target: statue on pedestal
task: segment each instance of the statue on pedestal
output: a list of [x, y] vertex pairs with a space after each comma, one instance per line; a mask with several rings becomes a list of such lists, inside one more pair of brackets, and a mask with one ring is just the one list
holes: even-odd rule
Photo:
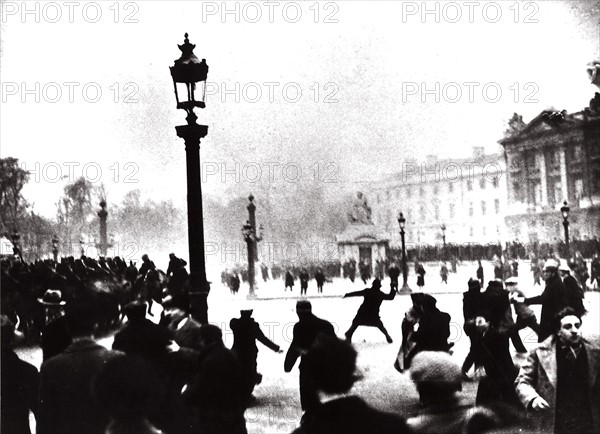
[[356, 197], [353, 201], [353, 206], [351, 211], [348, 215], [349, 222], [356, 224], [366, 224], [373, 225], [371, 216], [372, 212], [371, 207], [368, 206], [367, 200], [365, 195], [361, 192], [357, 192]]

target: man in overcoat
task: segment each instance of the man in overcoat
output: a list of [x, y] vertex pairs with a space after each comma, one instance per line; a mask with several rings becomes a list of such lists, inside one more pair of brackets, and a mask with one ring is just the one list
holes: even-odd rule
[[367, 288], [361, 291], [350, 292], [344, 295], [344, 298], [361, 296], [365, 298], [359, 308], [350, 328], [345, 334], [347, 340], [350, 342], [355, 331], [359, 326], [364, 326], [377, 327], [385, 336], [388, 343], [393, 343], [392, 339], [385, 328], [380, 318], [380, 307], [383, 300], [393, 300], [396, 294], [395, 288], [391, 288], [388, 295], [380, 291], [381, 283], [380, 279], [374, 279], [371, 288]]
[[[312, 312], [312, 308], [311, 303], [307, 300], [299, 300], [296, 305], [296, 311], [300, 321], [294, 325], [293, 332], [293, 339], [286, 355], [284, 363], [284, 368], [285, 372], [290, 372], [295, 364], [297, 359], [307, 353], [314, 343], [320, 334], [335, 336], [335, 332], [331, 323], [315, 316]], [[311, 379], [307, 374], [304, 367], [302, 358], [299, 366], [300, 374], [300, 398], [302, 409], [307, 410], [319, 404], [319, 399], [317, 391]]]
[[580, 434], [600, 433], [600, 349], [581, 337], [581, 319], [572, 308], [565, 308], [558, 313], [553, 321], [554, 333], [539, 346], [531, 351], [526, 362], [522, 365], [515, 383], [517, 393], [521, 401], [537, 424], [539, 432]]
[[560, 310], [567, 306], [566, 293], [565, 287], [558, 273], [559, 262], [553, 259], [546, 261], [543, 272], [543, 277], [546, 283], [545, 289], [541, 295], [534, 297], [525, 299], [526, 305], [537, 304], [541, 304], [542, 306], [539, 326], [538, 342], [542, 342], [553, 334], [552, 325], [552, 320]]

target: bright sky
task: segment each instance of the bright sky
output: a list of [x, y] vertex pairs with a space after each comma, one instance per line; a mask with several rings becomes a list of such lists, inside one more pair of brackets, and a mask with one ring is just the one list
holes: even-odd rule
[[[171, 198], [178, 204], [185, 205], [185, 155], [183, 141], [176, 136], [174, 126], [184, 124], [185, 112], [176, 110], [169, 68], [180, 54], [178, 47], [187, 31], [198, 58], [206, 58], [209, 66], [207, 108], [199, 113], [199, 122], [210, 126], [200, 151], [205, 171], [204, 194], [224, 197], [241, 184], [249, 192], [255, 179], [276, 183], [297, 179], [324, 182], [334, 180], [342, 187], [398, 170], [402, 162], [435, 153], [442, 157], [469, 157], [473, 146], [484, 146], [488, 152], [496, 152], [508, 118], [516, 111], [527, 121], [549, 106], [574, 112], [584, 108], [597, 89], [590, 84], [584, 66], [599, 55], [598, 2], [539, 1], [535, 2], [375, 2], [371, 1], [303, 2], [202, 2], [183, 1], [91, 2], [3, 2], [1, 68], [2, 94], [0, 135], [1, 155], [16, 157], [34, 172], [25, 194], [39, 212], [51, 216], [67, 179], [57, 180], [61, 176], [84, 176], [106, 185], [110, 201], [118, 201], [127, 190], [140, 187], [146, 197]], [[432, 13], [422, 15], [424, 6]]]

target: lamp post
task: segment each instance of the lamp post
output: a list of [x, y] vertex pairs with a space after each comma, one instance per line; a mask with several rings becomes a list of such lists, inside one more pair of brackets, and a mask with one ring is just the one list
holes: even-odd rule
[[85, 242], [81, 237], [79, 241], [80, 247], [80, 251], [82, 259], [85, 255]]
[[97, 214], [99, 218], [100, 222], [100, 241], [99, 245], [100, 255], [106, 257], [108, 244], [107, 239], [107, 217], [108, 213], [106, 210], [106, 202], [103, 198], [99, 204], [101, 208]]
[[59, 251], [58, 247], [59, 245], [59, 240], [56, 234], [52, 237], [51, 241], [52, 245], [52, 250], [53, 258], [54, 262], [58, 262], [58, 255]]
[[[248, 198], [250, 203], [247, 207], [249, 215], [249, 220], [242, 226], [242, 233], [247, 244], [248, 254], [248, 275], [249, 289], [248, 298], [252, 299], [256, 298], [255, 291], [256, 284], [255, 281], [255, 264], [257, 257], [257, 243], [262, 240], [262, 233], [257, 234], [256, 229], [256, 222], [255, 213], [256, 207], [253, 202], [254, 197], [251, 193]], [[262, 224], [259, 228], [260, 232], [262, 232]]]
[[408, 277], [408, 269], [406, 256], [405, 235], [405, 225], [406, 221], [404, 217], [402, 211], [399, 215], [398, 220], [400, 230], [402, 249], [402, 265], [403, 281], [403, 285], [399, 293], [402, 294], [410, 294], [412, 291], [408, 285], [407, 281]]
[[440, 227], [440, 228], [442, 232], [442, 239], [443, 243], [442, 250], [442, 259], [445, 260], [446, 258], [446, 230], [447, 228], [445, 224], [443, 222], [442, 224]]
[[570, 258], [569, 237], [569, 222], [568, 220], [570, 209], [567, 204], [567, 203], [566, 199], [563, 203], [563, 205], [560, 209], [563, 217], [564, 235], [565, 239], [566, 253], [566, 258]]
[[[208, 126], [196, 124], [197, 117], [194, 112], [194, 107], [205, 108], [204, 101], [208, 68], [205, 59], [199, 60], [193, 52], [195, 45], [190, 43], [186, 32], [184, 44], [178, 46], [182, 53], [180, 58], [176, 60], [170, 70], [174, 85], [177, 109], [185, 109], [187, 125], [177, 126], [176, 130], [177, 136], [184, 139], [186, 150], [188, 223], [188, 235], [190, 270], [190, 288], [189, 295], [191, 316], [202, 324], [208, 324], [208, 308], [207, 299], [210, 289], [210, 285], [206, 277], [204, 242], [203, 219], [200, 160], [200, 140], [207, 135]], [[196, 100], [195, 93], [198, 82], [202, 84], [202, 100]], [[182, 90], [181, 95], [178, 88]]]

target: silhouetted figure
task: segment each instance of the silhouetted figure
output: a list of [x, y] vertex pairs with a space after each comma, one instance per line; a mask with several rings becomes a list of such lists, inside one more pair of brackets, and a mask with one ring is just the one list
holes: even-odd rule
[[443, 262], [440, 269], [441, 283], [446, 283], [447, 285], [448, 275], [448, 269], [445, 262]]
[[517, 317], [516, 324], [517, 331], [528, 327], [533, 330], [537, 334], [539, 331], [539, 325], [534, 313], [530, 307], [525, 304], [525, 297], [523, 291], [520, 290], [518, 286], [518, 280], [513, 277], [506, 280], [507, 289], [509, 290], [509, 298], [514, 307], [515, 312]]
[[98, 405], [92, 395], [92, 381], [108, 361], [117, 354], [96, 343], [93, 338], [95, 309], [93, 305], [85, 301], [73, 301], [67, 307], [66, 315], [68, 328], [74, 339], [73, 343], [63, 352], [45, 361], [40, 368], [40, 396], [37, 424], [37, 434], [105, 434], [109, 419], [108, 413]]
[[322, 293], [323, 291], [323, 286], [326, 279], [324, 274], [321, 268], [318, 268], [314, 276], [315, 280], [317, 284], [318, 293]]
[[184, 399], [193, 410], [193, 432], [201, 434], [247, 434], [246, 423], [244, 418], [245, 402], [243, 391], [244, 387], [240, 363], [234, 353], [225, 347], [219, 327], [210, 324], [202, 326], [200, 333], [200, 341], [202, 349], [196, 375], [183, 393]]
[[364, 298], [363, 302], [359, 308], [350, 328], [345, 334], [347, 340], [350, 342], [355, 331], [359, 326], [377, 327], [385, 336], [388, 343], [393, 343], [392, 339], [385, 328], [380, 318], [380, 307], [383, 300], [393, 300], [396, 294], [395, 290], [391, 288], [390, 293], [386, 294], [380, 291], [381, 283], [379, 279], [374, 279], [371, 288], [367, 288], [361, 291], [350, 292], [344, 295], [344, 298], [351, 297], [356, 297], [360, 296]]
[[289, 270], [286, 272], [285, 279], [285, 291], [286, 289], [286, 292], [289, 287], [290, 291], [293, 291], [294, 282], [294, 278], [290, 271]]
[[468, 372], [475, 363], [476, 369], [481, 365], [481, 356], [479, 352], [480, 348], [479, 344], [480, 338], [480, 334], [476, 333], [475, 322], [476, 317], [484, 308], [484, 301], [479, 280], [471, 279], [468, 282], [468, 291], [463, 294], [463, 308], [464, 324], [463, 328], [470, 341], [470, 350], [466, 357], [462, 366], [462, 374], [464, 379], [468, 379]]
[[150, 270], [154, 270], [156, 268], [154, 262], [150, 260], [147, 254], [142, 255], [142, 264], [139, 270], [139, 274], [143, 277], [145, 277], [147, 272]]
[[570, 268], [566, 265], [561, 264], [559, 271], [565, 287], [566, 307], [571, 307], [575, 311], [576, 315], [580, 317], [586, 313], [586, 310], [583, 303], [584, 297], [584, 291], [573, 276], [572, 277]]
[[110, 421], [105, 434], [162, 434], [160, 430], [151, 424], [149, 417], [159, 410], [159, 403], [163, 400], [164, 390], [163, 385], [154, 370], [153, 366], [143, 359], [134, 356], [118, 355], [107, 362], [94, 380], [92, 388], [95, 398], [101, 407], [105, 409], [110, 416]]
[[[394, 433], [401, 434], [409, 432], [402, 417], [392, 414], [383, 412], [371, 407], [359, 397], [350, 395], [318, 403], [307, 410], [301, 420], [300, 426], [293, 434], [359, 434], [368, 433], [389, 434]], [[345, 394], [349, 391], [358, 378], [356, 374], [356, 362], [357, 354], [352, 345], [332, 336], [320, 335], [304, 357], [305, 374], [317, 391], [326, 396]]]
[[[294, 326], [293, 331], [293, 339], [287, 352], [284, 363], [284, 371], [289, 373], [294, 366], [298, 358], [306, 354], [320, 334], [335, 336], [334, 327], [327, 321], [316, 317], [312, 312], [312, 308], [311, 303], [307, 300], [299, 300], [296, 305], [296, 310], [299, 320]], [[300, 396], [301, 406], [303, 410], [307, 410], [319, 403], [318, 395], [312, 380], [306, 374], [304, 366], [303, 356], [299, 365], [300, 375]]]
[[66, 304], [62, 297], [62, 291], [49, 289], [44, 293], [43, 297], [37, 300], [43, 305], [45, 316], [45, 324], [41, 333], [41, 345], [44, 361], [62, 352], [72, 343], [72, 339], [67, 327], [67, 321], [64, 315], [63, 309]]
[[262, 376], [257, 370], [257, 361], [258, 349], [256, 343], [257, 340], [275, 352], [282, 353], [280, 347], [265, 336], [257, 322], [251, 317], [253, 310], [240, 310], [240, 318], [233, 318], [230, 322], [230, 327], [234, 335], [234, 341], [232, 350], [237, 356], [241, 366], [244, 386], [244, 394], [247, 399], [251, 398], [254, 387], [262, 381]]
[[391, 282], [390, 284], [393, 289], [397, 292], [398, 290], [398, 285], [399, 287], [398, 281], [400, 274], [400, 270], [396, 263], [394, 261], [388, 270], [388, 274], [390, 278]]
[[308, 271], [304, 268], [300, 271], [299, 276], [300, 283], [301, 289], [300, 294], [302, 295], [306, 295], [308, 286], [309, 276]]
[[352, 283], [354, 283], [356, 276], [356, 263], [353, 258], [352, 260], [350, 260], [348, 268], [348, 276]]
[[514, 321], [512, 315], [512, 311], [510, 307], [509, 294], [504, 288], [501, 280], [494, 280], [489, 282], [485, 292], [483, 294], [484, 306], [484, 310], [489, 313], [489, 319], [492, 327], [504, 332], [510, 330], [510, 338], [517, 352], [522, 353], [526, 353], [527, 351], [518, 333], [518, 331], [514, 326]]
[[159, 325], [166, 327], [170, 331], [175, 343], [181, 347], [192, 349], [199, 351], [201, 350], [199, 339], [201, 324], [192, 318], [189, 314], [167, 299], [163, 306], [164, 308]]
[[262, 264], [260, 268], [261, 268], [261, 272], [263, 280], [266, 283], [269, 278], [268, 268], [266, 265]]
[[481, 260], [478, 260], [478, 267], [476, 272], [476, 276], [479, 281], [481, 286], [485, 285], [484, 284], [484, 272]]
[[37, 417], [39, 383], [39, 375], [36, 367], [20, 359], [13, 349], [13, 344], [17, 337], [14, 325], [5, 314], [0, 317], [1, 348], [0, 371], [1, 377], [0, 382], [1, 388], [0, 405], [0, 419], [2, 434], [31, 434], [29, 417], [30, 410]]
[[133, 261], [130, 261], [129, 265], [126, 270], [125, 275], [125, 279], [133, 286], [136, 280], [138, 275], [138, 271]]
[[422, 291], [422, 289], [425, 284], [424, 277], [426, 273], [424, 267], [420, 264], [419, 263], [416, 272], [417, 276], [418, 274], [417, 281], [417, 285]]

